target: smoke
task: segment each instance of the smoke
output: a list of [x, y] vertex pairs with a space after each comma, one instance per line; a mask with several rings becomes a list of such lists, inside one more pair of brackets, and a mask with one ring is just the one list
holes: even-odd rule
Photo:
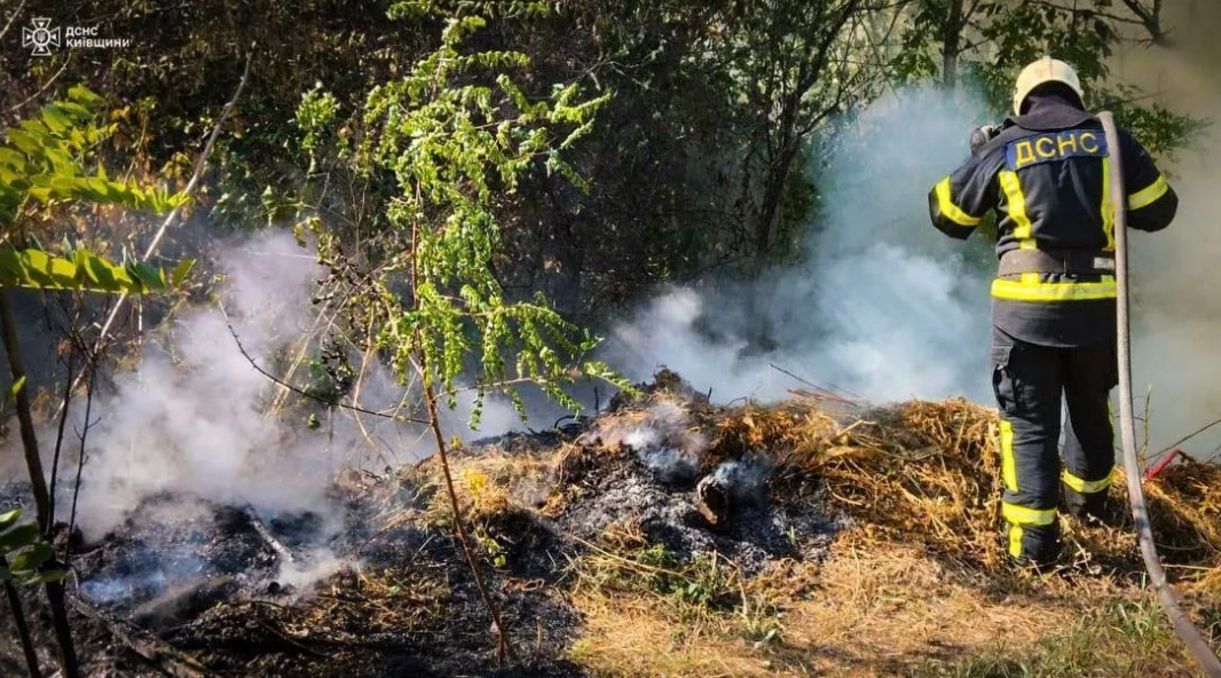
[[[160, 329], [161, 342], [147, 345], [137, 366], [114, 377], [114, 389], [97, 395], [93, 413], [101, 418], [89, 431], [78, 521], [87, 538], [95, 538], [116, 526], [146, 498], [166, 493], [190, 495], [221, 504], [252, 507], [261, 513], [310, 511], [332, 514], [328, 490], [337, 470], [353, 465], [380, 468], [392, 462], [406, 462], [432, 452], [422, 429], [366, 415], [358, 426], [351, 413], [338, 411], [316, 431], [307, 426], [302, 413], [292, 410], [269, 412], [281, 388], [259, 373], [241, 353], [227, 325], [226, 312], [246, 351], [268, 370], [279, 371], [301, 351], [303, 338], [324, 335], [330, 318], [309, 300], [323, 274], [310, 255], [283, 232], [269, 232], [222, 249], [217, 257], [225, 278], [220, 294], [225, 312], [213, 304], [185, 312]], [[361, 381], [361, 406], [374, 410], [393, 406], [404, 393], [385, 368], [373, 364]], [[495, 399], [486, 406], [482, 434], [499, 433], [517, 421], [511, 407]], [[460, 431], [468, 411], [461, 409], [446, 416], [450, 430]], [[308, 371], [300, 367], [292, 381], [302, 384]], [[70, 493], [60, 493], [61, 504], [71, 501]]]
[[359, 561], [337, 557], [331, 549], [319, 547], [311, 550], [298, 560], [281, 563], [275, 579], [278, 584], [292, 588], [296, 596], [300, 598], [308, 597], [313, 594], [312, 586], [318, 582], [324, 580], [341, 571], [359, 567]]
[[[825, 170], [819, 178], [823, 208], [817, 228], [807, 242], [803, 265], [770, 271], [757, 281], [703, 290], [676, 287], [649, 303], [626, 322], [613, 328], [608, 347], [613, 363], [636, 379], [644, 378], [663, 365], [675, 370], [700, 390], [712, 390], [714, 400], [725, 402], [741, 397], [773, 400], [804, 384], [776, 367], [816, 384], [878, 401], [915, 397], [936, 398], [963, 394], [982, 399], [988, 394], [986, 351], [989, 332], [987, 289], [989, 247], [981, 240], [965, 243], [947, 239], [930, 226], [925, 208], [928, 188], [966, 157], [968, 130], [990, 119], [985, 104], [967, 94], [953, 99], [930, 87], [890, 93], [859, 113], [825, 155]], [[772, 348], [759, 349], [761, 336]]]
[[622, 445], [635, 453], [640, 462], [662, 483], [680, 483], [692, 481], [697, 476], [699, 454], [707, 448], [707, 440], [695, 427], [686, 409], [680, 404], [667, 400], [661, 400], [650, 407], [639, 421], [635, 421], [626, 426], [613, 419], [599, 424], [599, 437], [608, 446]]
[[[1134, 387], [1139, 396], [1147, 389], [1149, 396], [1149, 448], [1153, 453], [1221, 416], [1221, 360], [1217, 319], [1221, 317], [1221, 266], [1217, 265], [1216, 254], [1221, 251], [1221, 232], [1215, 227], [1221, 211], [1221, 130], [1216, 123], [1221, 113], [1221, 44], [1216, 39], [1215, 28], [1221, 20], [1221, 3], [1181, 3], [1167, 8], [1166, 18], [1174, 44], [1172, 49], [1130, 46], [1113, 60], [1113, 74], [1154, 94], [1157, 104], [1207, 120], [1209, 126], [1192, 137], [1187, 148], [1160, 163], [1180, 198], [1179, 215], [1166, 231], [1150, 235], [1137, 233], [1130, 239], [1133, 261], [1133, 290], [1137, 305], [1133, 318]], [[1215, 457], [1221, 447], [1221, 428], [1215, 428], [1183, 445], [1184, 451], [1199, 457]]]
[[713, 484], [724, 491], [732, 502], [739, 505], [760, 507], [767, 505], [768, 495], [768, 482], [771, 469], [765, 458], [749, 456], [741, 459], [731, 459], [719, 464], [706, 482]]
[[[990, 118], [985, 104], [963, 92], [953, 100], [933, 88], [915, 88], [886, 95], [848, 122], [845, 134], [829, 152], [819, 182], [825, 208], [805, 247], [805, 264], [768, 272], [758, 281], [717, 285], [713, 289], [672, 288], [612, 329], [608, 350], [612, 362], [634, 378], [643, 379], [664, 364], [722, 403], [743, 397], [772, 400], [807, 385], [775, 368], [780, 367], [808, 382], [877, 401], [962, 395], [992, 406], [985, 350], [989, 340], [988, 284], [994, 266], [989, 244], [977, 236], [965, 243], [948, 239], [930, 227], [925, 209], [927, 189], [967, 155], [967, 131]], [[1214, 126], [1190, 141], [1192, 147], [1161, 163], [1182, 200], [1178, 216], [1167, 232], [1132, 236], [1133, 276], [1134, 385], [1140, 410], [1150, 393], [1146, 450], [1152, 454], [1221, 415], [1221, 367], [1215, 318], [1221, 317], [1221, 270], [1214, 257], [1221, 249], [1221, 231], [1213, 227], [1220, 212], [1221, 132]], [[1187, 31], [1177, 49], [1133, 50], [1118, 57], [1117, 77], [1157, 93], [1160, 104], [1198, 116], [1214, 117], [1221, 109], [1221, 67], [1215, 35]], [[1190, 453], [1207, 459], [1221, 451], [1221, 426], [1183, 446]]]

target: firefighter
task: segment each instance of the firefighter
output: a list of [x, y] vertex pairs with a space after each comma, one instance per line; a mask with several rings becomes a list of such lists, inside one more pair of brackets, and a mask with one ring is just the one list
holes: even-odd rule
[[[1168, 226], [1177, 209], [1177, 197], [1141, 145], [1122, 128], [1118, 150], [1109, 148], [1100, 123], [1085, 110], [1079, 77], [1068, 64], [1047, 56], [1027, 66], [1016, 79], [1012, 115], [999, 126], [981, 128], [972, 134], [970, 159], [929, 191], [932, 224], [950, 237], [967, 238], [990, 209], [996, 209], [998, 272], [992, 283], [992, 384], [1001, 415], [999, 427], [1003, 490], [1002, 507], [1008, 553], [1018, 563], [1046, 567], [1059, 553], [1057, 509], [1062, 498], [1065, 509], [1080, 519], [1100, 519], [1115, 463], [1108, 395], [1116, 384], [1114, 238], [1115, 209], [1126, 209], [1130, 227], [1153, 232]], [[1107, 154], [1121, 152], [1127, 196], [1125, 205], [1112, 205]], [[1067, 406], [1062, 470], [1059, 449], [1063, 403]]]

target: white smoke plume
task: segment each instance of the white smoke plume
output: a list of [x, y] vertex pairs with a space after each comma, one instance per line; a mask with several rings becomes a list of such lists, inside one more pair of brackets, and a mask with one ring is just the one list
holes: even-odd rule
[[[362, 432], [348, 412], [337, 411], [328, 426], [309, 431], [300, 412], [275, 417], [266, 410], [280, 388], [254, 369], [238, 349], [220, 309], [212, 304], [183, 313], [159, 330], [160, 342], [147, 344], [137, 367], [114, 376], [114, 389], [97, 395], [93, 416], [101, 418], [89, 431], [77, 522], [90, 539], [115, 526], [145, 498], [163, 493], [176, 493], [267, 512], [312, 510], [327, 514], [327, 489], [338, 470], [355, 464], [381, 469], [389, 461], [408, 462], [432, 451], [421, 429], [365, 415]], [[244, 348], [265, 368], [275, 371], [276, 356], [291, 355], [304, 336], [318, 334], [321, 315], [309, 299], [322, 273], [310, 254], [284, 232], [270, 232], [223, 249], [217, 257], [225, 277], [220, 296]], [[403, 394], [386, 370], [376, 365], [363, 378], [360, 405], [375, 410], [393, 405]], [[481, 432], [486, 435], [502, 432], [517, 421], [512, 409], [498, 400], [486, 405]], [[461, 433], [467, 412], [460, 410], [446, 417], [450, 430]], [[60, 492], [60, 503], [70, 502], [70, 493]], [[301, 383], [304, 369], [293, 381]]]
[[[644, 378], [662, 365], [677, 371], [699, 390], [712, 390], [714, 400], [725, 402], [741, 397], [775, 400], [802, 383], [776, 369], [773, 364], [817, 384], [880, 401], [916, 397], [932, 398], [963, 394], [982, 399], [989, 392], [986, 367], [988, 333], [987, 268], [988, 246], [980, 240], [966, 243], [945, 238], [930, 226], [925, 208], [927, 189], [968, 155], [967, 132], [990, 118], [983, 103], [965, 94], [955, 100], [930, 87], [888, 94], [859, 114], [829, 153], [820, 183], [824, 207], [820, 226], [807, 242], [805, 265], [772, 271], [752, 284], [723, 286], [708, 291], [676, 288], [647, 304], [634, 318], [614, 328], [608, 348], [615, 363], [635, 378]], [[762, 351], [754, 346], [763, 329], [774, 348]]]
[[[1113, 74], [1153, 95], [1152, 101], [1174, 110], [1204, 117], [1209, 125], [1189, 139], [1188, 146], [1161, 165], [1181, 199], [1178, 215], [1168, 230], [1153, 235], [1137, 234], [1132, 240], [1134, 295], [1138, 304], [1133, 318], [1134, 387], [1140, 396], [1149, 389], [1149, 448], [1152, 453], [1221, 417], [1221, 327], [1217, 324], [1221, 316], [1221, 266], [1216, 265], [1221, 249], [1221, 229], [1216, 228], [1221, 214], [1221, 75], [1221, 43], [1216, 38], [1216, 28], [1221, 20], [1221, 2], [1168, 4], [1164, 18], [1174, 42], [1172, 48], [1144, 47], [1132, 43], [1114, 59]], [[1221, 449], [1221, 427], [1216, 427], [1184, 444], [1183, 450], [1198, 457], [1216, 457]]]
[[343, 570], [359, 568], [359, 561], [337, 557], [329, 548], [314, 548], [296, 560], [281, 563], [274, 581], [293, 588], [295, 596], [299, 599], [312, 597], [314, 584], [326, 579]]
[[611, 447], [622, 445], [633, 451], [641, 462], [662, 482], [669, 483], [691, 481], [696, 476], [699, 456], [707, 447], [707, 440], [694, 426], [686, 409], [678, 403], [668, 400], [661, 400], [650, 407], [641, 419], [632, 421], [629, 426], [614, 419], [601, 421], [597, 430], [603, 443]]
[[[830, 153], [819, 184], [825, 209], [806, 246], [806, 264], [774, 271], [749, 284], [722, 284], [709, 289], [675, 288], [653, 300], [614, 329], [607, 349], [615, 366], [641, 380], [664, 364], [722, 403], [743, 397], [774, 401], [804, 384], [772, 367], [777, 365], [808, 381], [874, 401], [963, 396], [993, 406], [986, 352], [990, 336], [989, 284], [995, 265], [989, 242], [976, 235], [965, 243], [947, 238], [930, 226], [926, 208], [927, 189], [966, 158], [968, 131], [991, 117], [985, 105], [964, 92], [952, 99], [933, 87], [890, 93], [862, 111]], [[1181, 198], [1180, 214], [1167, 232], [1135, 235], [1131, 239], [1134, 262], [1134, 386], [1140, 410], [1146, 388], [1151, 394], [1147, 451], [1152, 454], [1221, 414], [1221, 361], [1217, 355], [1221, 301], [1220, 230], [1214, 227], [1220, 212], [1221, 134], [1196, 138], [1178, 164], [1164, 163]], [[1149, 90], [1191, 92], [1179, 110], [1221, 112], [1220, 62], [1161, 52], [1129, 58], [1128, 70], [1150, 69], [1160, 79], [1144, 83]], [[1218, 454], [1221, 426], [1183, 448], [1203, 458]], [[760, 335], [774, 348], [759, 349]]]

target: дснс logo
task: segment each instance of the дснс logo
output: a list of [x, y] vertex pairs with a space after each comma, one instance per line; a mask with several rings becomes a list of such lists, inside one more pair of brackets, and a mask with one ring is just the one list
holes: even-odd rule
[[60, 27], [50, 27], [51, 18], [32, 18], [30, 27], [22, 27], [22, 47], [32, 47], [32, 56], [47, 56], [51, 54], [50, 47], [58, 47], [60, 43]]

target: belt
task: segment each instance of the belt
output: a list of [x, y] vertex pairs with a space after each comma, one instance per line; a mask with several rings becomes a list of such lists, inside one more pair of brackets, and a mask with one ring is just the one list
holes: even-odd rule
[[1030, 273], [1078, 274], [1085, 275], [1113, 275], [1115, 270], [1114, 254], [1110, 252], [1097, 252], [1085, 250], [1057, 250], [1019, 249], [1005, 252], [1001, 257], [997, 276], [1003, 276]]

